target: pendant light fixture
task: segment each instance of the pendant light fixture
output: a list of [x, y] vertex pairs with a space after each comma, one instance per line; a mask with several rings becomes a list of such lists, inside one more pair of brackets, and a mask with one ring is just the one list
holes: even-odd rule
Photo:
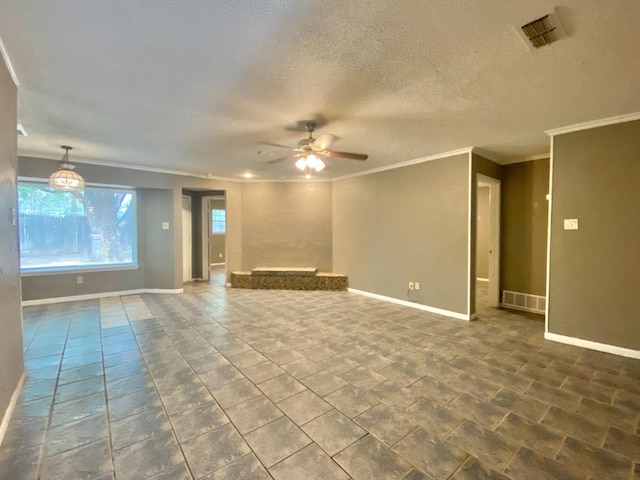
[[50, 187], [56, 190], [67, 191], [83, 191], [85, 187], [85, 180], [77, 173], [73, 170], [77, 167], [69, 162], [69, 151], [73, 148], [69, 146], [62, 146], [60, 147], [66, 151], [58, 166], [57, 170], [50, 175], [48, 183]]

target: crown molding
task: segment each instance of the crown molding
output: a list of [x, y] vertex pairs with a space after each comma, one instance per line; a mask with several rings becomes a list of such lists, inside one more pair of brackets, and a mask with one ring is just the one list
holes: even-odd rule
[[[242, 178], [238, 179], [234, 178], [201, 174], [191, 172], [139, 165], [89, 159], [73, 156], [73, 163], [102, 166], [166, 174], [232, 182], [237, 183], [327, 183], [386, 171], [459, 155], [475, 153], [501, 165], [517, 163], [549, 158], [551, 153], [544, 153], [508, 160], [499, 160], [497, 156], [477, 147], [467, 147], [419, 158], [390, 165], [332, 178], [322, 178], [264, 179], [257, 177], [249, 179]], [[18, 156], [29, 158], [38, 158], [59, 161], [60, 157], [52, 154], [28, 151], [20, 151]]]
[[[306, 179], [302, 178], [296, 179], [265, 179], [255, 178], [247, 179], [243, 178], [239, 179], [227, 177], [208, 175], [162, 168], [105, 161], [82, 158], [75, 155], [72, 160], [74, 164], [82, 164], [104, 166], [114, 168], [128, 169], [173, 175], [184, 176], [213, 180], [217, 180], [238, 183], [319, 183], [332, 182], [332, 179], [322, 179], [316, 178]], [[20, 151], [18, 156], [28, 158], [37, 158], [49, 160], [60, 161], [60, 157], [51, 154], [27, 151]]]
[[465, 154], [471, 154], [473, 150], [473, 147], [465, 147], [465, 148], [419, 158], [386, 166], [381, 167], [333, 178], [332, 181], [336, 181], [373, 174], [385, 171], [406, 167], [440, 159]]
[[550, 136], [555, 136], [590, 129], [622, 123], [638, 120], [640, 120], [640, 112], [636, 112], [627, 114], [595, 120], [577, 124], [557, 128], [544, 131]]
[[509, 159], [503, 162], [502, 165], [507, 165], [521, 163], [538, 160], [545, 159], [549, 159], [551, 155], [547, 152], [548, 153], [544, 153], [533, 155]]
[[493, 153], [477, 147], [472, 147], [472, 153], [483, 157], [493, 162], [498, 164], [502, 164], [504, 163], [504, 159]]
[[[243, 180], [232, 178], [201, 174], [190, 172], [154, 167], [132, 164], [126, 164], [115, 162], [87, 159], [74, 155], [72, 160], [74, 164], [83, 164], [101, 166], [150, 172], [207, 179], [234, 182], [240, 183]], [[25, 151], [19, 151], [19, 157], [36, 158], [59, 161], [59, 156], [54, 156], [50, 154], [44, 153]]]
[[[86, 186], [94, 187], [114, 189], [135, 189], [135, 186], [130, 185], [108, 184], [90, 182], [86, 182]], [[47, 184], [47, 178], [34, 177], [22, 176], [18, 175], [18, 182], [26, 182], [40, 184]]]
[[254, 178], [241, 180], [242, 183], [298, 183], [330, 183], [334, 180], [330, 178], [315, 178], [313, 177], [309, 179], [302, 178], [298, 179], [266, 179]]

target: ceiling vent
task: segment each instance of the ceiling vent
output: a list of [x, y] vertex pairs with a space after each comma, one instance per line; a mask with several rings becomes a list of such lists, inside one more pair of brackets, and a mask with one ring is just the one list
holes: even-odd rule
[[555, 42], [566, 35], [556, 11], [540, 17], [517, 28], [519, 35], [526, 44], [532, 50], [537, 49]]
[[523, 31], [534, 48], [539, 48], [549, 44], [557, 40], [558, 38], [555, 32], [556, 28], [549, 22], [549, 14], [526, 24], [521, 27]]

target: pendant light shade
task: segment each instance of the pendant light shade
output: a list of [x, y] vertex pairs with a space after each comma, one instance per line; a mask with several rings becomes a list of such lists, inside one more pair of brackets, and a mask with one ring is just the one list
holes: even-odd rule
[[48, 183], [51, 188], [63, 191], [83, 191], [85, 187], [85, 181], [79, 174], [74, 171], [75, 167], [69, 160], [69, 151], [73, 148], [69, 146], [61, 146], [65, 150], [65, 154], [59, 164], [58, 169], [51, 174]]

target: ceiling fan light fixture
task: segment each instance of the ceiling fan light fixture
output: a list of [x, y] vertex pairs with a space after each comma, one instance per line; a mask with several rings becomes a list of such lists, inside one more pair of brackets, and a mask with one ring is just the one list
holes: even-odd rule
[[51, 174], [48, 180], [48, 186], [56, 190], [73, 192], [74, 191], [83, 191], [85, 188], [85, 179], [73, 170], [76, 168], [69, 160], [68, 155], [72, 147], [66, 146], [61, 146], [65, 151], [65, 153], [59, 164], [58, 169]]
[[308, 154], [306, 158], [306, 163], [309, 168], [313, 169], [317, 172], [318, 172], [322, 171], [325, 167], [324, 163], [321, 159], [316, 156], [312, 154]]
[[303, 157], [296, 161], [295, 165], [299, 170], [304, 171], [306, 170], [307, 166], [307, 162], [305, 158]]
[[314, 154], [308, 154], [296, 161], [295, 166], [300, 170], [304, 172], [312, 171], [319, 172], [323, 170], [326, 166], [324, 162]]
[[[339, 138], [334, 135], [328, 134], [320, 135], [316, 140], [313, 136], [313, 132], [317, 126], [315, 122], [307, 121], [298, 123], [305, 126], [305, 130], [310, 134], [308, 138], [303, 139], [298, 142], [298, 147], [293, 149], [294, 153], [289, 155], [267, 161], [266, 163], [271, 164], [284, 160], [295, 160], [295, 167], [302, 172], [305, 177], [309, 178], [309, 176], [322, 171], [327, 167], [323, 158], [340, 158], [364, 161], [368, 159], [368, 155], [355, 153], [329, 150], [334, 141]], [[282, 147], [282, 145], [270, 143], [265, 143], [273, 146]]]

